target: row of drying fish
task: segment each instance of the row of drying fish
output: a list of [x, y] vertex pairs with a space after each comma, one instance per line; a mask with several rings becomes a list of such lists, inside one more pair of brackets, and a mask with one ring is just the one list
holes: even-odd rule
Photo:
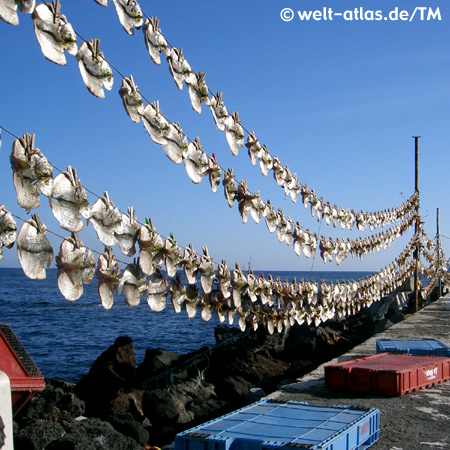
[[[66, 64], [65, 51], [77, 57], [80, 72], [85, 85], [92, 94], [102, 99], [105, 95], [105, 90], [111, 90], [113, 86], [113, 76], [111, 68], [100, 49], [99, 39], [84, 42], [78, 50], [75, 31], [61, 11], [60, 1], [34, 6], [34, 2], [26, 2], [17, 0], [0, 0], [0, 17], [12, 24], [18, 24], [17, 9], [33, 13], [33, 21], [36, 35], [44, 56], [53, 62], [61, 65]], [[377, 228], [402, 219], [419, 205], [416, 193], [398, 208], [371, 213], [340, 208], [323, 199], [306, 185], [301, 184], [289, 168], [281, 163], [278, 158], [272, 156], [266, 147], [261, 144], [254, 133], [250, 133], [246, 144], [252, 164], [259, 162], [262, 173], [266, 176], [272, 169], [275, 181], [294, 202], [300, 196], [305, 207], [310, 207], [313, 216], [335, 226], [339, 225], [343, 228], [349, 229], [355, 226], [360, 230]], [[225, 132], [227, 139], [234, 154], [239, 153], [239, 148], [244, 146], [244, 131], [236, 113], [229, 115], [223, 100], [223, 96], [219, 94], [210, 98], [204, 75], [193, 73], [181, 50], [170, 48], [160, 31], [158, 19], [148, 19], [145, 23], [145, 40], [153, 61], [160, 63], [160, 52], [164, 53], [168, 60], [172, 75], [180, 88], [187, 84], [194, 109], [200, 111], [202, 102], [210, 106], [215, 121], [219, 129]], [[125, 29], [132, 35], [132, 29], [141, 27], [144, 23], [142, 11], [135, 0], [113, 0], [120, 20]], [[122, 86], [122, 90], [128, 91], [127, 98], [133, 121], [139, 121], [140, 108], [143, 107], [140, 96], [132, 86]], [[11, 9], [15, 13], [14, 20], [6, 20], [10, 15]], [[173, 157], [179, 158], [176, 149]], [[134, 83], [130, 79], [124, 83]]]
[[[266, 176], [272, 171], [275, 181], [295, 203], [300, 196], [305, 207], [310, 207], [313, 215], [319, 220], [324, 220], [329, 224], [347, 229], [355, 227], [362, 231], [367, 228], [374, 229], [400, 220], [418, 205], [418, 197], [415, 193], [399, 207], [387, 210], [375, 212], [367, 212], [341, 208], [325, 200], [313, 190], [299, 181], [297, 177], [288, 166], [282, 164], [278, 158], [272, 155], [267, 146], [261, 143], [254, 132], [249, 133], [245, 142], [245, 132], [240, 120], [238, 113], [229, 113], [223, 99], [223, 94], [211, 95], [205, 79], [205, 73], [201, 72], [196, 73], [192, 70], [181, 49], [170, 47], [167, 40], [161, 32], [159, 18], [149, 18], [144, 21], [142, 10], [136, 1], [122, 2], [128, 5], [128, 11], [126, 6], [118, 7], [118, 0], [114, 1], [121, 24], [131, 36], [134, 28], [143, 28], [146, 47], [152, 60], [157, 64], [161, 64], [161, 54], [166, 57], [170, 71], [178, 88], [182, 91], [184, 84], [188, 85], [188, 90], [193, 109], [201, 114], [203, 103], [210, 108], [214, 121], [218, 129], [224, 133], [232, 154], [236, 156], [245, 145], [251, 162], [255, 166], [259, 164], [261, 173]], [[97, 1], [104, 6], [108, 4], [104, 1]]]
[[[50, 206], [54, 215], [61, 227], [70, 232], [79, 232], [85, 225], [84, 219], [89, 220], [93, 225], [102, 243], [108, 247], [118, 243], [124, 255], [131, 256], [135, 253], [134, 246], [139, 227], [132, 208], [127, 214], [123, 214], [116, 208], [107, 194], [100, 198], [90, 207], [87, 192], [81, 183], [76, 170], [70, 167], [65, 171], [54, 178], [52, 167], [42, 152], [36, 148], [34, 135], [26, 134], [21, 138], [14, 140], [10, 159], [18, 204], [27, 211], [39, 207], [41, 194], [49, 198]], [[297, 254], [310, 257], [316, 253], [318, 246], [322, 259], [326, 262], [335, 261], [339, 264], [350, 255], [360, 257], [374, 251], [379, 251], [386, 248], [396, 239], [402, 236], [416, 219], [414, 215], [407, 216], [405, 221], [379, 234], [364, 238], [342, 240], [319, 236], [301, 227], [299, 223], [285, 216], [281, 210], [275, 210], [269, 202], [264, 202], [259, 195], [250, 192], [245, 181], [238, 183], [235, 179], [232, 170], [228, 170], [222, 180], [226, 201], [231, 208], [236, 202], [244, 224], [248, 221], [249, 215], [257, 224], [264, 218], [269, 232], [275, 233], [279, 241], [291, 246]], [[222, 178], [220, 169], [213, 156], [207, 156], [198, 139], [190, 143], [178, 125], [167, 122], [168, 132], [163, 135], [157, 131], [155, 123], [161, 124], [164, 118], [155, 105], [147, 105], [142, 115], [139, 115], [153, 140], [161, 145], [170, 159], [179, 163], [184, 162], [187, 173], [192, 181], [200, 182], [204, 176], [208, 176], [213, 190], [217, 190]], [[129, 110], [128, 97], [122, 93], [122, 97]], [[130, 85], [124, 81], [123, 88]]]
[[[176, 313], [180, 313], [184, 307], [189, 318], [194, 318], [200, 308], [202, 320], [210, 320], [214, 311], [220, 320], [232, 324], [236, 316], [243, 331], [249, 325], [256, 329], [261, 323], [272, 333], [276, 330], [280, 331], [296, 322], [318, 325], [323, 322], [335, 318], [342, 319], [359, 311], [392, 292], [403, 284], [413, 269], [412, 253], [416, 246], [416, 236], [396, 260], [380, 272], [365, 279], [353, 282], [328, 283], [302, 282], [285, 282], [256, 276], [252, 273], [243, 273], [237, 264], [232, 272], [223, 261], [215, 271], [206, 247], [200, 257], [189, 247], [181, 259], [175, 258], [172, 250], [174, 238], [163, 241], [149, 221], [140, 228], [139, 245], [141, 249], [140, 258], [128, 264], [123, 273], [110, 247], [96, 261], [93, 253], [75, 233], [62, 241], [56, 260], [58, 271], [58, 286], [63, 296], [70, 301], [77, 301], [83, 294], [85, 285], [97, 277], [99, 295], [104, 309], [111, 309], [117, 292], [123, 293], [129, 307], [139, 305], [143, 296], [147, 296], [149, 307], [157, 313], [167, 308], [167, 301], [171, 301]], [[26, 275], [33, 279], [44, 279], [53, 258], [53, 249], [46, 236], [47, 229], [36, 214], [22, 225], [17, 237], [17, 248], [19, 261]], [[14, 219], [4, 207], [0, 207], [0, 242], [6, 242], [10, 248], [13, 244], [16, 232]], [[179, 273], [182, 269], [187, 282], [182, 283]], [[201, 282], [197, 284], [197, 272]], [[161, 271], [164, 267], [166, 275]]]

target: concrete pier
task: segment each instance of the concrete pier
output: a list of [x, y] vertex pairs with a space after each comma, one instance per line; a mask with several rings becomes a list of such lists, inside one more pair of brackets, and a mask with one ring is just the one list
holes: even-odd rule
[[[387, 450], [433, 450], [450, 449], [450, 382], [437, 385], [432, 388], [393, 398], [372, 397], [353, 397], [347, 394], [338, 394], [330, 392], [326, 387], [324, 380], [324, 364], [295, 383], [284, 386], [278, 391], [271, 394], [268, 398], [303, 401], [323, 405], [353, 405], [361, 407], [375, 407], [381, 411], [381, 438], [373, 448]], [[383, 332], [376, 335], [339, 358], [328, 362], [330, 363], [376, 353], [375, 340], [383, 338], [394, 339], [435, 338], [450, 346], [450, 296], [446, 296]]]

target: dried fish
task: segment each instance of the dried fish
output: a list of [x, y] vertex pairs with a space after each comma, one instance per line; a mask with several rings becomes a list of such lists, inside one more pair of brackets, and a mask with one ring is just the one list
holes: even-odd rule
[[169, 277], [175, 277], [177, 270], [177, 265], [180, 263], [181, 259], [180, 251], [178, 247], [174, 236], [171, 234], [168, 239], [165, 240], [163, 247], [160, 248], [155, 255], [154, 259], [157, 264], [164, 264]]
[[237, 199], [238, 191], [238, 186], [235, 180], [234, 173], [232, 169], [227, 169], [224, 175], [223, 181], [224, 191], [225, 197], [230, 208], [233, 207], [234, 203]]
[[185, 152], [187, 152], [189, 143], [187, 138], [184, 133], [180, 125], [176, 123], [171, 123], [168, 128], [165, 134], [165, 143], [161, 144], [165, 152], [167, 157], [174, 163], [179, 164], [183, 161]]
[[160, 28], [160, 22], [158, 18], [153, 17], [146, 20], [144, 26], [144, 38], [147, 49], [149, 54], [151, 58], [155, 64], [161, 64], [161, 53], [167, 55], [168, 51], [168, 44], [165, 38], [162, 34]]
[[135, 260], [133, 263], [127, 265], [126, 269], [122, 275], [119, 285], [119, 292], [124, 294], [127, 304], [131, 307], [138, 306], [142, 295], [147, 289], [145, 277], [139, 266], [139, 262]]
[[126, 77], [122, 80], [122, 84], [119, 93], [121, 97], [123, 105], [128, 115], [133, 122], [137, 123], [141, 122], [141, 118], [144, 113], [144, 104], [141, 95], [137, 86], [134, 81], [133, 77], [132, 76]]
[[225, 131], [227, 119], [228, 119], [228, 112], [226, 107], [223, 101], [223, 93], [216, 93], [210, 100], [210, 107], [215, 123], [217, 127], [220, 131]]
[[189, 285], [186, 289], [186, 294], [185, 305], [187, 314], [189, 319], [193, 319], [196, 315], [197, 309], [197, 305], [199, 301], [197, 287], [194, 285]]
[[124, 255], [129, 256], [133, 256], [136, 252], [135, 245], [137, 241], [140, 228], [134, 209], [131, 206], [128, 210], [127, 214], [121, 214], [121, 222], [119, 226], [114, 230], [114, 235], [121, 250]]
[[99, 258], [97, 264], [96, 276], [98, 280], [98, 291], [101, 301], [102, 306], [107, 310], [111, 309], [114, 303], [114, 295], [116, 294], [120, 281], [121, 277], [119, 265], [113, 253], [111, 248], [105, 248], [104, 253]]
[[187, 248], [184, 250], [184, 254], [179, 266], [183, 267], [186, 278], [187, 278], [188, 284], [193, 285], [196, 283], [196, 275], [198, 270], [200, 266], [200, 261], [198, 257], [193, 249], [190, 243]]
[[35, 0], [0, 0], [0, 19], [9, 24], [15, 26], [19, 25], [19, 18], [17, 13], [17, 9], [18, 10], [23, 13], [27, 14], [31, 14], [35, 7]]
[[106, 246], [110, 247], [118, 244], [115, 235], [116, 230], [121, 226], [122, 216], [120, 212], [111, 201], [107, 192], [105, 192], [94, 204], [85, 210], [82, 214], [94, 228], [100, 241]]
[[86, 210], [88, 206], [87, 194], [78, 177], [75, 169], [69, 166], [67, 170], [57, 176], [54, 180], [52, 192], [49, 201], [53, 214], [59, 223], [61, 227], [71, 232], [79, 232], [85, 226], [81, 216]]
[[197, 184], [201, 182], [203, 178], [207, 173], [210, 165], [210, 161], [207, 156], [199, 139], [195, 138], [189, 145], [185, 154], [185, 158], [184, 160], [186, 172], [193, 183]]
[[164, 278], [161, 272], [158, 267], [149, 278], [147, 285], [148, 298], [147, 302], [151, 310], [155, 312], [162, 312], [166, 307], [166, 301], [169, 290], [168, 282]]
[[238, 156], [240, 148], [244, 146], [244, 138], [245, 136], [244, 131], [240, 122], [239, 116], [237, 112], [235, 112], [225, 120], [225, 133], [228, 144], [233, 155]]
[[138, 236], [138, 242], [140, 250], [139, 263], [142, 270], [145, 275], [152, 275], [156, 269], [157, 263], [155, 257], [164, 245], [163, 240], [154, 227], [150, 219], [146, 219], [140, 228]]
[[170, 293], [173, 306], [174, 310], [177, 314], [181, 312], [182, 306], [186, 299], [186, 290], [181, 281], [178, 275], [170, 282]]
[[33, 16], [34, 30], [42, 52], [47, 59], [59, 65], [66, 65], [67, 61], [65, 55], [65, 51], [74, 56], [78, 53], [77, 38], [74, 29], [65, 16], [61, 14], [61, 5], [59, 0], [56, 0], [51, 3], [43, 3], [38, 5], [33, 12]]
[[189, 64], [185, 58], [182, 50], [177, 48], [173, 48], [168, 51], [167, 59], [169, 66], [170, 71], [178, 88], [181, 90], [183, 89], [184, 83], [188, 78], [192, 72], [191, 68]]
[[40, 206], [40, 194], [48, 196], [51, 194], [53, 179], [52, 167], [39, 149], [35, 148], [35, 134], [25, 134], [22, 138], [14, 140], [10, 160], [13, 173], [13, 180], [16, 192], [18, 205], [28, 211]]
[[188, 84], [190, 100], [194, 111], [200, 114], [202, 111], [202, 103], [209, 105], [209, 90], [205, 80], [206, 73], [202, 72], [196, 73], [192, 72], [186, 79], [186, 83]]
[[12, 248], [16, 240], [17, 236], [17, 228], [16, 223], [11, 213], [6, 209], [4, 205], [0, 205], [0, 261], [3, 257], [3, 247]]
[[245, 276], [241, 270], [238, 264], [236, 264], [234, 269], [232, 273], [232, 289], [233, 287], [232, 293], [233, 301], [236, 308], [240, 307], [242, 302], [241, 299], [241, 295], [244, 291], [247, 285], [247, 281]]
[[70, 301], [76, 301], [83, 295], [84, 289], [83, 285], [91, 282], [94, 276], [96, 263], [93, 254], [81, 241], [74, 233], [69, 237], [62, 241], [59, 253], [56, 257], [56, 263], [58, 270], [58, 286], [63, 296]]
[[238, 187], [237, 198], [239, 209], [243, 223], [247, 223], [249, 214], [251, 214], [257, 224], [259, 222], [259, 218], [258, 214], [255, 209], [255, 200], [258, 198], [257, 195], [250, 193], [248, 189], [248, 185], [246, 181], [242, 181]]
[[219, 264], [217, 273], [218, 275], [219, 285], [222, 296], [226, 299], [230, 298], [232, 293], [231, 278], [231, 274], [227, 265], [225, 261], [223, 261]]
[[221, 181], [221, 177], [222, 171], [217, 161], [214, 152], [208, 159], [208, 167], [207, 171], [212, 192], [217, 192], [219, 186]]
[[76, 56], [77, 57], [79, 69], [84, 83], [91, 94], [99, 98], [105, 98], [105, 89], [111, 92], [113, 85], [113, 76], [112, 71], [109, 65], [100, 49], [100, 41], [97, 39], [93, 39], [83, 43], [80, 47]]
[[247, 141], [246, 146], [248, 150], [248, 154], [251, 162], [251, 164], [255, 166], [259, 159], [261, 159], [263, 150], [262, 151], [262, 146], [259, 141], [254, 132], [251, 132], [248, 137]]
[[139, 4], [136, 0], [112, 0], [115, 6], [116, 11], [120, 22], [125, 31], [130, 35], [134, 35], [134, 29], [143, 27], [144, 22], [144, 18], [142, 10]]
[[165, 145], [167, 141], [166, 137], [169, 130], [170, 125], [167, 119], [161, 114], [158, 101], [146, 106], [142, 118], [143, 123], [152, 140], [156, 143], [160, 145]]
[[272, 170], [273, 166], [273, 159], [269, 151], [265, 145], [262, 145], [260, 161], [260, 167], [261, 173], [265, 176], [267, 176], [270, 170]]
[[200, 279], [202, 288], [204, 293], [208, 295], [211, 291], [215, 274], [212, 259], [209, 254], [208, 249], [205, 245], [203, 248], [203, 255], [201, 256], [199, 270], [201, 276]]
[[53, 250], [51, 245], [46, 236], [46, 226], [42, 223], [37, 215], [32, 215], [31, 219], [23, 224], [17, 238], [17, 243], [18, 259], [25, 274], [28, 278], [36, 280], [42, 280], [46, 278], [46, 269], [50, 267], [53, 257]]

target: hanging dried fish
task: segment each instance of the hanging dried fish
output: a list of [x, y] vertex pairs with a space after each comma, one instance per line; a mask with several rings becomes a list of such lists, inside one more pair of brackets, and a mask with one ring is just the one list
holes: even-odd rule
[[159, 18], [153, 17], [146, 20], [144, 26], [144, 38], [147, 49], [149, 54], [151, 58], [155, 64], [161, 64], [161, 53], [167, 56], [168, 52], [168, 44], [165, 38], [162, 34], [160, 28], [160, 23]]
[[81, 215], [86, 212], [88, 206], [87, 194], [79, 179], [75, 170], [69, 166], [67, 170], [57, 176], [54, 180], [52, 192], [50, 198], [50, 206], [54, 215], [61, 227], [71, 232], [79, 232], [84, 226]]
[[147, 301], [149, 306], [152, 311], [157, 312], [162, 312], [166, 307], [166, 301], [169, 290], [168, 282], [164, 278], [158, 267], [153, 274], [149, 277], [147, 285], [147, 289], [148, 297]]
[[252, 131], [249, 135], [247, 141], [246, 146], [248, 150], [248, 154], [252, 165], [255, 166], [259, 159], [261, 159], [263, 150], [261, 145], [255, 133]]
[[142, 10], [139, 4], [136, 0], [112, 0], [115, 6], [116, 11], [120, 22], [125, 31], [130, 35], [134, 35], [134, 29], [143, 27], [144, 22], [144, 18]]
[[207, 294], [211, 293], [214, 277], [215, 276], [213, 263], [208, 251], [208, 249], [205, 245], [203, 248], [203, 255], [201, 256], [199, 270], [201, 276], [200, 279], [202, 288], [204, 293]]
[[249, 297], [252, 302], [256, 302], [258, 299], [259, 286], [256, 278], [253, 273], [251, 273], [251, 272], [247, 274], [247, 293]]
[[136, 217], [135, 213], [134, 208], [130, 207], [128, 210], [127, 214], [121, 214], [121, 222], [119, 226], [114, 230], [114, 235], [121, 250], [124, 255], [129, 256], [133, 256], [136, 252], [135, 246], [138, 236], [140, 230], [140, 226]]
[[186, 296], [185, 305], [187, 314], [189, 319], [193, 319], [196, 315], [197, 309], [197, 305], [199, 301], [197, 287], [194, 285], [189, 285], [186, 289]]
[[122, 80], [122, 84], [119, 93], [121, 97], [123, 105], [128, 115], [133, 122], [137, 123], [141, 122], [141, 118], [144, 113], [144, 104], [141, 95], [137, 86], [134, 81], [133, 77], [132, 76], [126, 77]]
[[222, 296], [226, 299], [230, 298], [232, 291], [231, 278], [231, 274], [229, 269], [225, 261], [223, 261], [219, 264], [217, 273], [218, 275], [219, 285]]
[[116, 208], [110, 199], [109, 195], [106, 191], [102, 197], [97, 200], [94, 204], [85, 210], [82, 214], [94, 228], [100, 241], [106, 246], [111, 247], [117, 244], [117, 240], [114, 234], [121, 224], [122, 218], [120, 211]]
[[200, 114], [202, 111], [202, 103], [209, 105], [209, 90], [205, 80], [206, 73], [202, 72], [196, 73], [192, 72], [187, 78], [186, 83], [188, 84], [190, 100], [194, 111]]
[[243, 223], [247, 223], [249, 214], [250, 214], [257, 224], [259, 222], [260, 218], [258, 213], [255, 208], [255, 200], [259, 197], [255, 194], [250, 193], [248, 189], [248, 185], [246, 181], [242, 181], [238, 187], [237, 198], [239, 209]]
[[192, 71], [189, 64], [185, 58], [182, 50], [177, 48], [173, 48], [168, 51], [167, 59], [169, 66], [170, 71], [178, 88], [181, 90], [183, 89], [184, 83], [188, 78]]
[[105, 89], [111, 92], [113, 85], [113, 76], [112, 71], [109, 65], [100, 49], [100, 41], [97, 39], [93, 39], [83, 43], [80, 47], [76, 56], [77, 57], [79, 69], [84, 83], [91, 94], [99, 98], [105, 98]]
[[178, 275], [170, 281], [170, 293], [174, 311], [178, 314], [182, 311], [182, 306], [186, 299], [186, 289], [183, 285]]
[[65, 55], [65, 51], [74, 56], [76, 55], [78, 50], [77, 39], [74, 29], [65, 16], [61, 14], [61, 5], [59, 0], [56, 0], [51, 3], [43, 3], [38, 5], [33, 12], [33, 16], [34, 30], [42, 52], [47, 59], [59, 65], [66, 65], [67, 61]]
[[119, 265], [113, 253], [111, 248], [105, 248], [104, 253], [99, 258], [97, 264], [96, 275], [98, 282], [98, 291], [101, 301], [102, 306], [107, 310], [111, 309], [114, 303], [114, 295], [116, 294], [120, 281], [121, 277]]
[[239, 308], [241, 305], [241, 295], [244, 291], [247, 285], [246, 277], [241, 270], [238, 264], [236, 264], [234, 269], [232, 273], [232, 289], [233, 287], [232, 293], [233, 301], [236, 308]]
[[232, 169], [227, 169], [224, 175], [223, 181], [224, 191], [225, 197], [230, 208], [233, 207], [234, 203], [237, 199], [238, 190], [238, 186], [235, 180], [234, 173]]
[[4, 205], [0, 205], [0, 261], [3, 257], [3, 248], [5, 247], [9, 249], [13, 247], [17, 237], [17, 228], [16, 223], [13, 217], [10, 212], [6, 209]]
[[182, 129], [180, 125], [176, 123], [170, 123], [165, 136], [165, 142], [162, 146], [165, 152], [167, 157], [174, 163], [179, 164], [183, 161], [184, 155], [187, 151], [189, 142]]
[[264, 215], [266, 222], [267, 227], [270, 233], [274, 233], [276, 231], [279, 224], [279, 219], [278, 214], [274, 211], [270, 201], [267, 201], [264, 213]]
[[152, 140], [159, 145], [164, 145], [168, 143], [166, 137], [170, 127], [168, 120], [161, 114], [158, 101], [150, 104], [145, 107], [143, 116], [142, 117], [143, 123]]
[[202, 320], [206, 321], [210, 321], [212, 317], [212, 309], [211, 305], [210, 300], [211, 295], [204, 295], [202, 300], [201, 303], [201, 316]]
[[273, 167], [272, 167], [274, 179], [279, 186], [284, 186], [286, 174], [286, 170], [285, 169], [281, 164], [278, 158], [275, 157], [273, 160]]
[[35, 134], [25, 134], [22, 138], [14, 140], [10, 160], [13, 173], [13, 180], [16, 192], [18, 204], [27, 211], [40, 206], [40, 194], [48, 196], [51, 194], [53, 179], [52, 177], [53, 173], [51, 166], [43, 154], [35, 146]]
[[0, 19], [9, 24], [15, 26], [19, 25], [19, 18], [17, 12], [18, 10], [23, 13], [28, 14], [32, 14], [35, 8], [35, 0], [0, 0]]
[[150, 219], [145, 219], [144, 224], [140, 228], [138, 238], [138, 242], [140, 250], [139, 263], [142, 270], [145, 275], [152, 275], [156, 269], [157, 263], [155, 260], [155, 256], [160, 252], [164, 245], [163, 240], [154, 227]]
[[184, 162], [186, 171], [188, 175], [192, 182], [196, 184], [200, 183], [209, 170], [210, 162], [208, 158], [199, 139], [195, 138], [188, 146], [187, 150], [185, 154]]
[[223, 93], [216, 93], [210, 100], [210, 107], [215, 123], [217, 127], [220, 131], [225, 131], [227, 119], [228, 119], [228, 112], [223, 100]]
[[273, 159], [269, 151], [265, 145], [262, 145], [260, 161], [260, 167], [261, 173], [265, 176], [267, 176], [270, 170], [272, 170], [273, 166]]
[[221, 177], [222, 171], [217, 161], [214, 152], [208, 159], [208, 167], [207, 171], [212, 192], [217, 192], [219, 186], [221, 181]]
[[180, 251], [178, 247], [174, 236], [171, 234], [168, 239], [164, 240], [164, 245], [158, 250], [154, 257], [155, 262], [159, 265], [160, 264], [164, 264], [169, 277], [175, 277], [177, 270], [177, 265], [180, 263], [181, 259]]
[[139, 306], [142, 294], [147, 290], [145, 276], [141, 270], [139, 264], [139, 262], [135, 260], [133, 263], [127, 265], [126, 269], [122, 275], [119, 285], [119, 292], [124, 294], [127, 303], [129, 307]]
[[200, 266], [200, 262], [199, 258], [193, 249], [190, 243], [187, 248], [184, 250], [184, 254], [182, 259], [180, 265], [183, 269], [189, 285], [194, 285], [196, 282], [196, 275], [198, 270]]
[[56, 263], [58, 270], [58, 286], [60, 291], [65, 298], [70, 301], [76, 301], [83, 295], [84, 289], [83, 285], [91, 282], [94, 276], [96, 263], [92, 253], [81, 241], [74, 233], [72, 236], [62, 241], [59, 253], [56, 258]]
[[228, 144], [233, 155], [238, 156], [240, 148], [244, 146], [244, 138], [245, 136], [244, 131], [240, 122], [239, 116], [237, 112], [235, 112], [225, 120], [225, 133]]
[[46, 269], [50, 267], [53, 257], [53, 250], [51, 245], [46, 236], [46, 226], [42, 223], [37, 215], [32, 215], [31, 219], [23, 224], [17, 238], [17, 243], [18, 259], [25, 274], [28, 278], [36, 280], [42, 280], [46, 278]]

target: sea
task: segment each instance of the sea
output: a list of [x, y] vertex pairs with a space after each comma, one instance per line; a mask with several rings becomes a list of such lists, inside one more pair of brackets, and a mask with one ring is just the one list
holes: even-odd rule
[[[57, 286], [57, 270], [48, 270], [46, 280], [34, 281], [27, 278], [20, 269], [4, 268], [0, 271], [0, 323], [9, 325], [45, 377], [61, 379], [74, 382], [87, 372], [95, 359], [120, 335], [128, 335], [133, 339], [136, 351], [138, 362], [142, 360], [146, 349], [157, 348], [180, 353], [186, 353], [204, 346], [211, 346], [215, 344], [214, 331], [219, 322], [215, 316], [208, 322], [202, 321], [199, 317], [189, 320], [184, 312], [175, 315], [171, 304], [161, 313], [151, 312], [144, 297], [139, 307], [129, 308], [121, 297], [117, 296], [114, 307], [107, 312], [100, 305], [95, 280], [91, 285], [85, 286], [84, 296], [76, 302], [69, 302], [62, 297]], [[271, 275], [286, 280], [323, 280], [330, 281], [358, 279], [371, 274], [367, 272], [255, 272], [255, 274]]]

